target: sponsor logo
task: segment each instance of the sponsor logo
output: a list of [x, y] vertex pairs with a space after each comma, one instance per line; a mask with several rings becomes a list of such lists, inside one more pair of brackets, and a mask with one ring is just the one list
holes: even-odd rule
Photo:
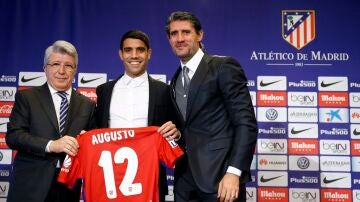
[[289, 197], [291, 202], [313, 202], [320, 201], [319, 190], [320, 189], [306, 189], [294, 188], [290, 188], [289, 191]]
[[333, 156], [320, 156], [320, 170], [325, 171], [346, 171], [350, 172], [351, 167], [350, 158], [351, 157]]
[[350, 98], [350, 106], [353, 107], [360, 107], [360, 93], [351, 93], [349, 94]]
[[256, 188], [252, 187], [246, 187], [246, 201], [249, 202], [256, 202], [257, 197]]
[[94, 101], [95, 103], [97, 100], [96, 88], [77, 88], [77, 92], [78, 92]]
[[257, 96], [258, 100], [258, 106], [286, 106], [286, 92], [267, 92], [259, 91]]
[[8, 149], [8, 147], [6, 143], [5, 137], [5, 133], [0, 133], [0, 149]]
[[45, 83], [46, 81], [46, 77], [44, 72], [19, 72], [19, 81], [18, 85], [21, 86], [39, 86]]
[[0, 87], [0, 101], [15, 101], [15, 99], [16, 87]]
[[325, 187], [340, 188], [351, 188], [351, 177], [350, 173], [345, 173], [327, 172], [321, 172], [321, 176], [322, 180], [321, 183], [321, 187]]
[[324, 107], [347, 107], [348, 105], [348, 94], [344, 92], [319, 92], [319, 106]]
[[296, 123], [289, 123], [288, 126], [288, 134], [289, 138], [318, 138], [318, 126], [317, 124], [313, 124], [307, 123], [308, 124]]
[[282, 35], [283, 39], [293, 46], [295, 48], [299, 50], [315, 39], [315, 10], [282, 10]]
[[351, 134], [351, 138], [354, 139], [360, 139], [360, 124], [351, 124], [350, 126]]
[[0, 132], [7, 132], [7, 123], [9, 122], [9, 118], [0, 118]]
[[320, 140], [320, 154], [337, 155], [350, 155], [350, 142], [347, 140]]
[[5, 117], [9, 117], [11, 113], [14, 103], [12, 102], [0, 102], [0, 116]]
[[259, 155], [258, 158], [258, 169], [261, 170], [287, 170], [287, 156], [285, 155]]
[[360, 155], [360, 140], [352, 140], [351, 143], [351, 154], [354, 155]]
[[276, 83], [282, 81], [280, 80], [269, 82], [264, 82], [262, 79], [260, 82], [260, 86], [263, 87], [265, 87]]
[[276, 186], [274, 187], [288, 186], [287, 178], [288, 178], [287, 172], [273, 171], [258, 171], [258, 176], [262, 176], [259, 178], [258, 179], [258, 185], [261, 186]]
[[285, 135], [286, 133], [286, 128], [278, 127], [270, 127], [269, 129], [261, 128], [260, 129], [259, 127], [258, 134], [266, 134], [270, 135], [274, 134], [279, 135]]
[[318, 142], [317, 140], [307, 139], [289, 139], [288, 142], [289, 151], [287, 152], [290, 154], [318, 154]]
[[107, 75], [102, 73], [79, 73], [78, 76], [78, 87], [86, 87], [95, 88], [99, 85], [105, 83], [107, 79]]
[[308, 171], [318, 171], [319, 169], [319, 157], [317, 156], [305, 156], [293, 155], [289, 155], [289, 170]]
[[316, 107], [317, 105], [317, 94], [314, 92], [288, 92], [288, 106], [304, 106], [308, 107], [309, 106]]
[[270, 202], [276, 201], [283, 202], [287, 202], [288, 200], [288, 188], [273, 188], [271, 187], [267, 188], [263, 187], [259, 187], [258, 190], [258, 201], [261, 202], [269, 201]]
[[350, 111], [350, 122], [353, 123], [360, 123], [360, 108], [351, 108]]
[[312, 88], [316, 87], [316, 82], [314, 81], [308, 81], [300, 80], [300, 82], [289, 82], [288, 85], [290, 87], [302, 87], [300, 88], [308, 87], [312, 87]]
[[0, 184], [0, 197], [6, 197], [8, 196], [9, 186], [9, 182], [7, 182], [1, 181]]
[[258, 121], [263, 122], [286, 122], [287, 120], [287, 114], [286, 110], [288, 110], [284, 107], [271, 107], [273, 108], [265, 107], [258, 107], [258, 111], [257, 116]]
[[42, 77], [43, 76], [39, 76], [33, 77], [25, 78], [25, 76], [22, 76], [21, 78], [21, 82], [26, 83], [31, 81]]
[[322, 202], [333, 202], [337, 201], [346, 202], [351, 202], [351, 190], [343, 189], [321, 189], [321, 196]]
[[258, 146], [257, 152], [260, 153], [268, 153], [273, 154], [271, 153], [282, 154], [286, 154], [287, 150], [287, 144], [285, 139], [258, 139], [258, 141], [257, 148]]
[[285, 91], [287, 87], [286, 82], [287, 84], [286, 77], [284, 76], [259, 76], [257, 77], [258, 85], [258, 90], [266, 90], [281, 91]]
[[261, 182], [265, 183], [279, 178], [284, 176], [282, 175], [278, 176], [269, 178], [264, 178], [264, 176], [261, 176], [260, 181]]
[[347, 108], [319, 108], [319, 122], [326, 123], [347, 123], [349, 122], [348, 117], [349, 112]]
[[17, 78], [16, 80], [16, 76], [14, 76], [2, 75], [0, 78], [0, 82], [16, 82]]
[[318, 76], [318, 90], [321, 91], [348, 91], [348, 78], [346, 77], [324, 77], [320, 76], [319, 78]]
[[321, 85], [320, 86], [325, 88], [326, 87], [333, 86], [331, 85], [337, 84], [341, 82], [342, 82], [344, 81], [339, 81], [328, 83], [323, 82], [325, 81], [321, 81]]
[[353, 131], [353, 133], [355, 136], [360, 135], [360, 131], [357, 131], [356, 127]]
[[92, 79], [85, 79], [83, 76], [80, 81], [80, 83], [85, 84], [90, 82], [95, 81], [102, 78], [103, 77], [100, 77]]
[[301, 169], [307, 169], [309, 167], [310, 163], [309, 159], [306, 157], [300, 157], [297, 161], [297, 166]]
[[291, 177], [290, 179], [290, 183], [305, 184], [318, 184], [318, 177], [308, 176], [301, 176], [300, 178], [296, 177]]
[[317, 122], [318, 120], [318, 113], [317, 108], [299, 108], [289, 107], [288, 110], [288, 121], [291, 122]]
[[0, 149], [0, 164], [11, 164], [12, 162], [12, 150], [8, 149]]

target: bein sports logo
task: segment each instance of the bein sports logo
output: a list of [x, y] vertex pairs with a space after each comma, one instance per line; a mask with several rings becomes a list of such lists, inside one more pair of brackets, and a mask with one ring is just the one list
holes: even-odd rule
[[308, 44], [315, 39], [315, 10], [282, 10], [282, 38], [294, 47], [299, 50], [304, 47]]

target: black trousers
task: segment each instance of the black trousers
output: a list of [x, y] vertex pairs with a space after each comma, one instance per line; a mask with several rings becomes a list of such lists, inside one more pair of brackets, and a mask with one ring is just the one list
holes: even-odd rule
[[[218, 202], [217, 193], [206, 193], [201, 191], [196, 185], [194, 181], [194, 179], [188, 167], [185, 172], [180, 175], [176, 175], [175, 177], [174, 186], [175, 202]], [[240, 202], [246, 202], [246, 189], [245, 184], [241, 184], [240, 186], [238, 199], [235, 201]]]
[[72, 190], [68, 189], [65, 184], [57, 182], [58, 171], [57, 171], [54, 178], [47, 196], [45, 200], [45, 202], [79, 202], [80, 198], [81, 186], [81, 180], [77, 180], [76, 184]]

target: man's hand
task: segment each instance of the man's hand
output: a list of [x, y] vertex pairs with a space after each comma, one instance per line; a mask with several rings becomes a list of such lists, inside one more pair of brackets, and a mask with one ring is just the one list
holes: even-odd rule
[[166, 140], [170, 141], [175, 139], [176, 140], [180, 138], [180, 133], [176, 127], [177, 126], [170, 121], [168, 121], [160, 127], [157, 131], [158, 132], [163, 135], [164, 138], [166, 138]]
[[240, 177], [234, 174], [230, 173], [226, 173], [222, 179], [219, 184], [218, 193], [218, 197], [220, 202], [230, 202], [234, 201], [238, 198], [240, 183]]
[[64, 136], [59, 139], [52, 141], [49, 147], [50, 152], [59, 153], [63, 152], [69, 155], [74, 156], [77, 154], [79, 146], [77, 141], [74, 137], [68, 136]]

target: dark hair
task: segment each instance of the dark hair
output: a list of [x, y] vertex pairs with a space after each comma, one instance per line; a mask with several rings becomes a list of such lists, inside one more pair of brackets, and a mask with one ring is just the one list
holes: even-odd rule
[[193, 26], [197, 34], [198, 33], [202, 30], [202, 28], [201, 24], [198, 18], [193, 14], [189, 12], [181, 11], [176, 11], [171, 13], [167, 20], [165, 28], [166, 28], [166, 32], [169, 38], [170, 34], [169, 26], [172, 21], [190, 21]]
[[129, 38], [135, 39], [139, 39], [140, 40], [144, 43], [148, 50], [149, 48], [150, 50], [150, 40], [147, 34], [146, 35], [143, 31], [137, 30], [131, 30], [127, 32], [122, 36], [120, 43], [120, 48], [122, 51], [124, 41]]

